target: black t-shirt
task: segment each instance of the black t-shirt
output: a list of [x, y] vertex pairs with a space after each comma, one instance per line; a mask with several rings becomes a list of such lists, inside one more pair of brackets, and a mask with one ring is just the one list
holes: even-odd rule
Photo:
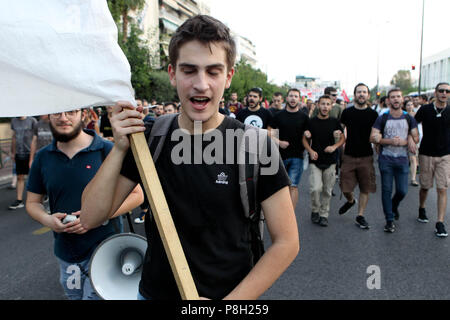
[[100, 127], [99, 129], [101, 133], [102, 131], [103, 137], [113, 137], [113, 134], [111, 124], [109, 118], [107, 114], [104, 114], [100, 119]]
[[[180, 141], [171, 141], [171, 133], [179, 128], [177, 118], [173, 123], [166, 139], [161, 153], [155, 164], [167, 202], [194, 280], [200, 296], [216, 299], [221, 299], [234, 289], [253, 267], [249, 242], [249, 226], [246, 220], [241, 202], [238, 180], [238, 164], [226, 164], [225, 151], [223, 155], [223, 164], [173, 164], [171, 154], [173, 149]], [[146, 219], [146, 234], [149, 246], [146, 255], [140, 287], [140, 292], [144, 297], [154, 299], [181, 299], [154, 220], [150, 222]], [[263, 201], [282, 188], [289, 185], [290, 181], [280, 159], [278, 172], [274, 175], [260, 176], [258, 182], [258, 200]], [[121, 174], [136, 182], [140, 181], [134, 161], [130, 151], [123, 162]], [[226, 117], [217, 129], [228, 139], [233, 136], [224, 134], [226, 129], [234, 130], [245, 126], [230, 117]], [[205, 148], [215, 142], [203, 141], [200, 152], [205, 152]], [[182, 138], [191, 139], [192, 150], [194, 147], [194, 137], [187, 134]], [[235, 148], [234, 155], [238, 153]], [[223, 146], [227, 146], [226, 141]]]
[[310, 160], [310, 162], [319, 165], [330, 165], [336, 163], [336, 156], [337, 150], [332, 153], [328, 153], [324, 152], [324, 149], [335, 144], [335, 139], [333, 133], [337, 130], [343, 131], [339, 121], [336, 118], [330, 117], [326, 119], [321, 119], [317, 117], [313, 117], [308, 123], [307, 130], [311, 131], [312, 141], [311, 148], [318, 153], [318, 160]]
[[436, 116], [441, 112], [439, 109], [435, 110], [434, 104], [427, 104], [420, 107], [415, 116], [416, 123], [422, 123], [423, 136], [421, 142], [419, 150], [419, 154], [434, 157], [441, 157], [450, 154], [450, 110], [448, 106], [442, 112], [440, 117]]
[[303, 158], [303, 154], [304, 148], [302, 142], [303, 135], [308, 123], [309, 118], [301, 111], [293, 112], [289, 112], [286, 110], [282, 110], [276, 114], [272, 120], [271, 128], [279, 130], [279, 139], [283, 141], [289, 141], [289, 146], [285, 149], [281, 148], [279, 149], [281, 156], [284, 160], [290, 158]]
[[230, 111], [229, 110], [225, 108], [220, 108], [219, 106], [219, 113], [220, 113], [224, 115], [228, 116], [230, 115]]
[[268, 110], [272, 113], [272, 116], [274, 116], [278, 113], [284, 110], [285, 109], [278, 109], [274, 107], [270, 107]]
[[262, 107], [260, 107], [257, 111], [253, 112], [248, 107], [244, 109], [243, 109], [236, 115], [236, 119], [245, 124], [252, 125], [259, 128], [266, 129], [271, 123], [272, 117], [272, 113], [266, 109]]
[[347, 137], [344, 154], [354, 157], [364, 157], [371, 156], [373, 153], [372, 147], [370, 141], [370, 135], [373, 125], [378, 117], [378, 113], [371, 108], [367, 108], [361, 111], [353, 106], [343, 110], [340, 121], [347, 129]]

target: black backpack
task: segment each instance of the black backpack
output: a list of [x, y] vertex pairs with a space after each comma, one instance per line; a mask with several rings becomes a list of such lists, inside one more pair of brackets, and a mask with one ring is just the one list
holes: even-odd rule
[[[250, 238], [250, 242], [253, 259], [253, 265], [257, 262], [265, 252], [263, 239], [264, 227], [264, 216], [261, 209], [261, 205], [257, 200], [257, 186], [260, 169], [259, 154], [253, 153], [246, 143], [244, 146], [241, 145], [239, 150], [243, 149], [245, 152], [245, 156], [247, 160], [252, 154], [257, 156], [256, 164], [251, 164], [250, 161], [245, 161], [245, 164], [238, 164], [239, 172], [240, 197], [244, 210], [245, 216], [249, 223]], [[148, 139], [148, 143], [155, 165], [162, 150], [167, 135], [174, 120], [177, 119], [178, 114], [169, 114], [157, 118], [153, 123], [148, 123], [151, 127], [150, 135]], [[245, 125], [245, 130], [256, 130], [256, 136], [258, 139], [267, 138], [267, 131], [259, 129], [249, 125]]]

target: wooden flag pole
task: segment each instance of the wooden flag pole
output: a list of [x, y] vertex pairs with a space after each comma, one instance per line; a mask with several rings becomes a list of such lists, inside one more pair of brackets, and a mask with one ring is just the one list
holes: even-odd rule
[[130, 141], [131, 147], [150, 206], [156, 223], [173, 273], [181, 296], [183, 300], [198, 300], [199, 296], [196, 288], [173, 221], [157, 172], [148, 147], [144, 133], [135, 133], [130, 136]]

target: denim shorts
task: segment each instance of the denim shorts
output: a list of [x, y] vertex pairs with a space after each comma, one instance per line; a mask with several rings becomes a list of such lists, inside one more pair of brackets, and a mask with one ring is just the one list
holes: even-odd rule
[[60, 265], [60, 282], [68, 299], [71, 300], [100, 300], [95, 291], [91, 285], [90, 280], [88, 275], [89, 269], [89, 265], [90, 259], [88, 259], [79, 263], [70, 263], [62, 260], [58, 258]]
[[297, 187], [300, 182], [301, 177], [303, 172], [303, 159], [301, 158], [290, 158], [283, 160], [283, 162], [289, 177], [291, 181], [291, 187]]

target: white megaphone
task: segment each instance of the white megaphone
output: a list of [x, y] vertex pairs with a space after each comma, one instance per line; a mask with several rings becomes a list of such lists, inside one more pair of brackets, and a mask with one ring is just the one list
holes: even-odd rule
[[112, 236], [105, 240], [98, 246], [93, 254], [90, 264], [89, 273], [91, 283], [98, 296], [105, 300], [137, 300], [138, 290], [142, 272], [142, 267], [147, 247], [147, 242], [145, 238], [139, 235], [131, 233], [123, 233]]

